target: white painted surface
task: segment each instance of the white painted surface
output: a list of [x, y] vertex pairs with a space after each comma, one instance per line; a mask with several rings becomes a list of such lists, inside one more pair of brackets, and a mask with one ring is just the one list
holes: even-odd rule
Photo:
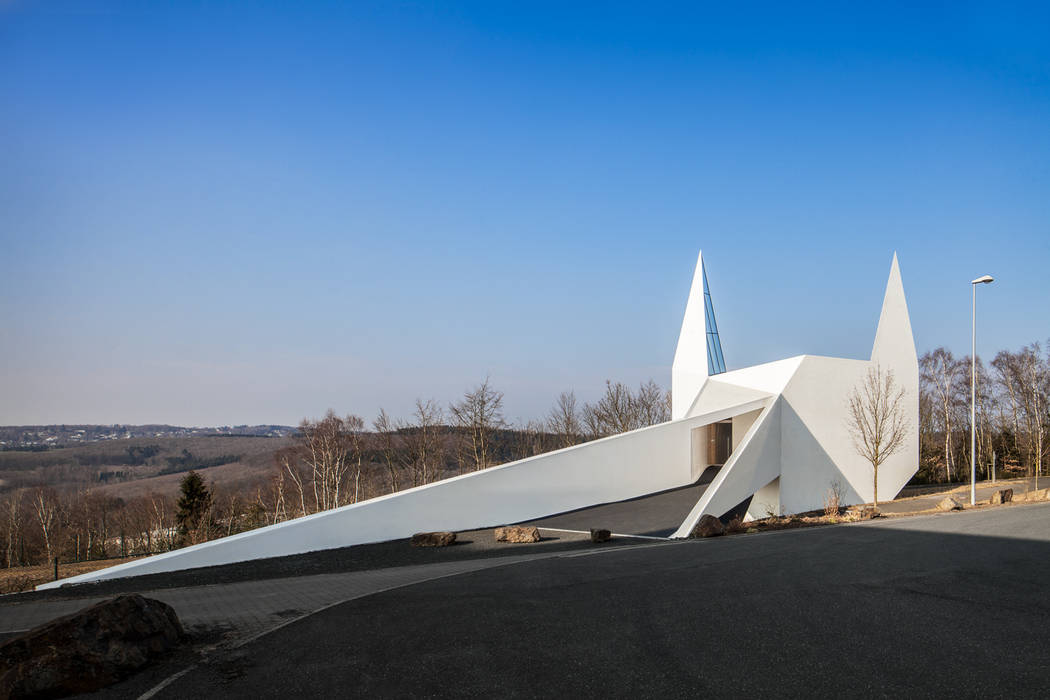
[[754, 411], [732, 417], [732, 444], [731, 449], [736, 450], [742, 441], [748, 431], [761, 414], [760, 409]]
[[708, 376], [706, 321], [703, 288], [703, 260], [701, 252], [698, 256], [672, 366], [672, 421], [684, 418]]
[[745, 522], [770, 517], [771, 514], [778, 515], [782, 512], [780, 502], [780, 481], [779, 477], [760, 489], [754, 494], [744, 518]]
[[734, 413], [756, 409], [755, 403], [637, 430], [354, 504], [39, 586], [46, 589], [69, 583], [172, 571], [408, 537], [419, 531], [474, 529], [528, 520], [596, 504], [627, 499], [692, 483], [690, 433], [693, 428], [730, 417]]

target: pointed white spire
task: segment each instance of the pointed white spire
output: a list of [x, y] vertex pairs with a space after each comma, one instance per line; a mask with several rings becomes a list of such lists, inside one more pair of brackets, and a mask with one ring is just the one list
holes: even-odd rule
[[873, 347], [871, 358], [885, 368], [893, 370], [900, 380], [917, 372], [917, 357], [897, 255], [894, 253], [889, 276], [886, 287], [883, 305]]
[[698, 256], [672, 367], [672, 421], [683, 417], [691, 406], [708, 376], [707, 342], [703, 280], [703, 259], [701, 250]]

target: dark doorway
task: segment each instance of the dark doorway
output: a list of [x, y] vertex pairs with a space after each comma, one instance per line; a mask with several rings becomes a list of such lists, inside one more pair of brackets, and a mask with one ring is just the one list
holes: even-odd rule
[[708, 464], [722, 466], [728, 460], [732, 450], [732, 419], [708, 425], [708, 443], [707, 448]]

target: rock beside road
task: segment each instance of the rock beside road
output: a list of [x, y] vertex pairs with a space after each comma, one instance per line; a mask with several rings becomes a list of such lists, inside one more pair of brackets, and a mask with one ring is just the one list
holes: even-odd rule
[[456, 534], [452, 532], [443, 531], [439, 532], [427, 532], [417, 533], [412, 536], [410, 542], [411, 546], [416, 547], [444, 547], [454, 544], [456, 540]]
[[520, 543], [530, 543], [537, 542], [541, 539], [537, 528], [533, 526], [506, 526], [495, 529], [495, 539], [497, 542]]
[[950, 496], [947, 496], [939, 502], [936, 509], [943, 511], [949, 511], [962, 510], [963, 508], [962, 504]]
[[702, 516], [690, 535], [692, 538], [703, 537], [709, 537], [725, 535], [725, 528], [721, 521], [716, 517], [710, 514]]
[[61, 697], [98, 690], [129, 676], [156, 658], [176, 648], [183, 639], [183, 629], [173, 609], [165, 603], [131, 593], [104, 601], [67, 616], [58, 618], [0, 645], [0, 698]]
[[994, 492], [989, 502], [993, 505], [998, 505], [1010, 502], [1013, 500], [1013, 489], [1002, 489]]
[[598, 529], [592, 528], [590, 531], [591, 542], [596, 543], [601, 543], [611, 541], [611, 531], [607, 529]]
[[846, 520], [853, 521], [870, 520], [882, 517], [881, 511], [877, 508], [873, 506], [863, 505], [859, 505], [847, 509], [846, 514]]
[[1042, 488], [1044, 489], [1034, 490], [1027, 493], [1026, 500], [1031, 501], [1041, 501], [1050, 500], [1050, 488]]

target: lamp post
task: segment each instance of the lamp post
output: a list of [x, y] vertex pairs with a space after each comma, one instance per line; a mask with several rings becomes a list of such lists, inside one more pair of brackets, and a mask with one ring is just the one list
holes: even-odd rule
[[993, 278], [988, 274], [971, 281], [973, 293], [972, 314], [972, 342], [971, 361], [972, 365], [971, 378], [971, 494], [970, 503], [972, 507], [976, 504], [976, 289], [978, 284], [987, 284], [993, 282]]

